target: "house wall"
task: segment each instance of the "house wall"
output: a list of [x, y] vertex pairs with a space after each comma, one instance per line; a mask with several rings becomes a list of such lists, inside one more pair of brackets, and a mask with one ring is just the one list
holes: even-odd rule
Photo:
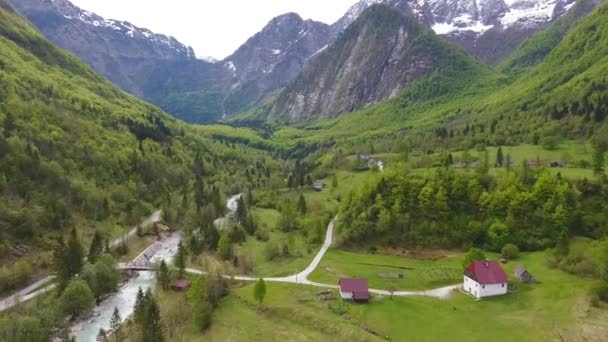
[[507, 285], [506, 283], [504, 284], [495, 284], [482, 286], [480, 292], [480, 297], [488, 297], [492, 296], [503, 295], [507, 293]]
[[472, 295], [477, 298], [481, 298], [500, 295], [503, 295], [507, 293], [507, 284], [503, 284], [481, 285], [474, 280], [464, 275], [463, 286], [464, 290]]
[[353, 293], [351, 292], [344, 292], [340, 291], [340, 295], [342, 299], [348, 300], [352, 300], [353, 298]]

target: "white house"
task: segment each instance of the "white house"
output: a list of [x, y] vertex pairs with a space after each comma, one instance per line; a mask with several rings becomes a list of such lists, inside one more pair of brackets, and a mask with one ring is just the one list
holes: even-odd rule
[[464, 274], [464, 283], [463, 287], [466, 292], [479, 299], [481, 298], [495, 296], [504, 295], [507, 293], [508, 281], [507, 276], [500, 264], [496, 261], [484, 260], [486, 261], [476, 261], [467, 267]]

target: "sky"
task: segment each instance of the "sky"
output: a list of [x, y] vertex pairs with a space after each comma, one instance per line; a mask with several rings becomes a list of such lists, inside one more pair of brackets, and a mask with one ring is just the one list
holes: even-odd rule
[[332, 23], [339, 19], [358, 0], [70, 0], [77, 6], [96, 13], [104, 18], [128, 21], [137, 26], [149, 29], [153, 32], [173, 36], [186, 45], [193, 47], [198, 57], [211, 57], [222, 59], [233, 52], [250, 37], [261, 30], [273, 17], [289, 12], [296, 12], [305, 19], [311, 19], [327, 23]]

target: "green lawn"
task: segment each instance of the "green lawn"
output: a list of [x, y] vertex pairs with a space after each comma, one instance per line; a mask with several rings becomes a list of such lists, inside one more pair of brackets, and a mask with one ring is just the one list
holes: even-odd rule
[[316, 298], [317, 288], [284, 284], [267, 283], [267, 294], [263, 308], [259, 308], [253, 297], [253, 286], [249, 285], [241, 288], [233, 289], [230, 295], [223, 301], [218, 309], [214, 314], [212, 328], [203, 336], [203, 340], [216, 341], [379, 341], [377, 337], [365, 331], [353, 320], [349, 321], [331, 312], [327, 307], [327, 303]]
[[[325, 256], [316, 270], [309, 278], [314, 281], [331, 284], [337, 284], [340, 277], [362, 277], [368, 279], [370, 287], [380, 289], [422, 290], [461, 283], [462, 256], [443, 258], [437, 261], [413, 259], [395, 256], [388, 256], [372, 254], [360, 254], [334, 249], [330, 249]], [[378, 273], [405, 274], [405, 279], [381, 278]]]
[[[394, 341], [542, 341], [560, 340], [559, 335], [566, 341], [602, 341], [608, 332], [608, 310], [591, 308], [586, 294], [594, 281], [577, 277], [558, 270], [548, 269], [546, 265], [546, 252], [526, 254], [518, 260], [504, 266], [508, 274], [519, 264], [524, 264], [541, 283], [530, 285], [517, 285], [517, 291], [505, 296], [477, 301], [467, 295], [456, 293], [448, 301], [421, 297], [391, 298], [375, 296], [368, 305], [347, 304], [347, 312], [343, 317], [330, 312], [326, 302], [319, 300], [314, 294], [321, 289], [285, 284], [267, 284], [268, 289], [265, 304], [266, 310], [257, 310], [253, 300], [253, 284], [233, 290], [215, 313], [213, 327], [203, 337], [212, 341], [225, 341], [309, 340], [326, 341], [375, 340], [379, 339], [361, 328], [366, 327]], [[390, 259], [376, 258], [383, 261]]]

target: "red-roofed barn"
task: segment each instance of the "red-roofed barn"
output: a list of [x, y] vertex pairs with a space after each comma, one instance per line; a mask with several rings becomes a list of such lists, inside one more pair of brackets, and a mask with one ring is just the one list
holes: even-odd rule
[[366, 302], [369, 300], [368, 283], [367, 279], [359, 279], [343, 278], [339, 280], [340, 292], [341, 298], [347, 300], [352, 300], [358, 302]]
[[508, 281], [507, 276], [500, 264], [496, 261], [484, 260], [486, 261], [476, 261], [467, 267], [464, 274], [464, 290], [468, 292], [476, 298], [481, 298], [493, 296], [503, 295], [507, 293], [507, 286]]

